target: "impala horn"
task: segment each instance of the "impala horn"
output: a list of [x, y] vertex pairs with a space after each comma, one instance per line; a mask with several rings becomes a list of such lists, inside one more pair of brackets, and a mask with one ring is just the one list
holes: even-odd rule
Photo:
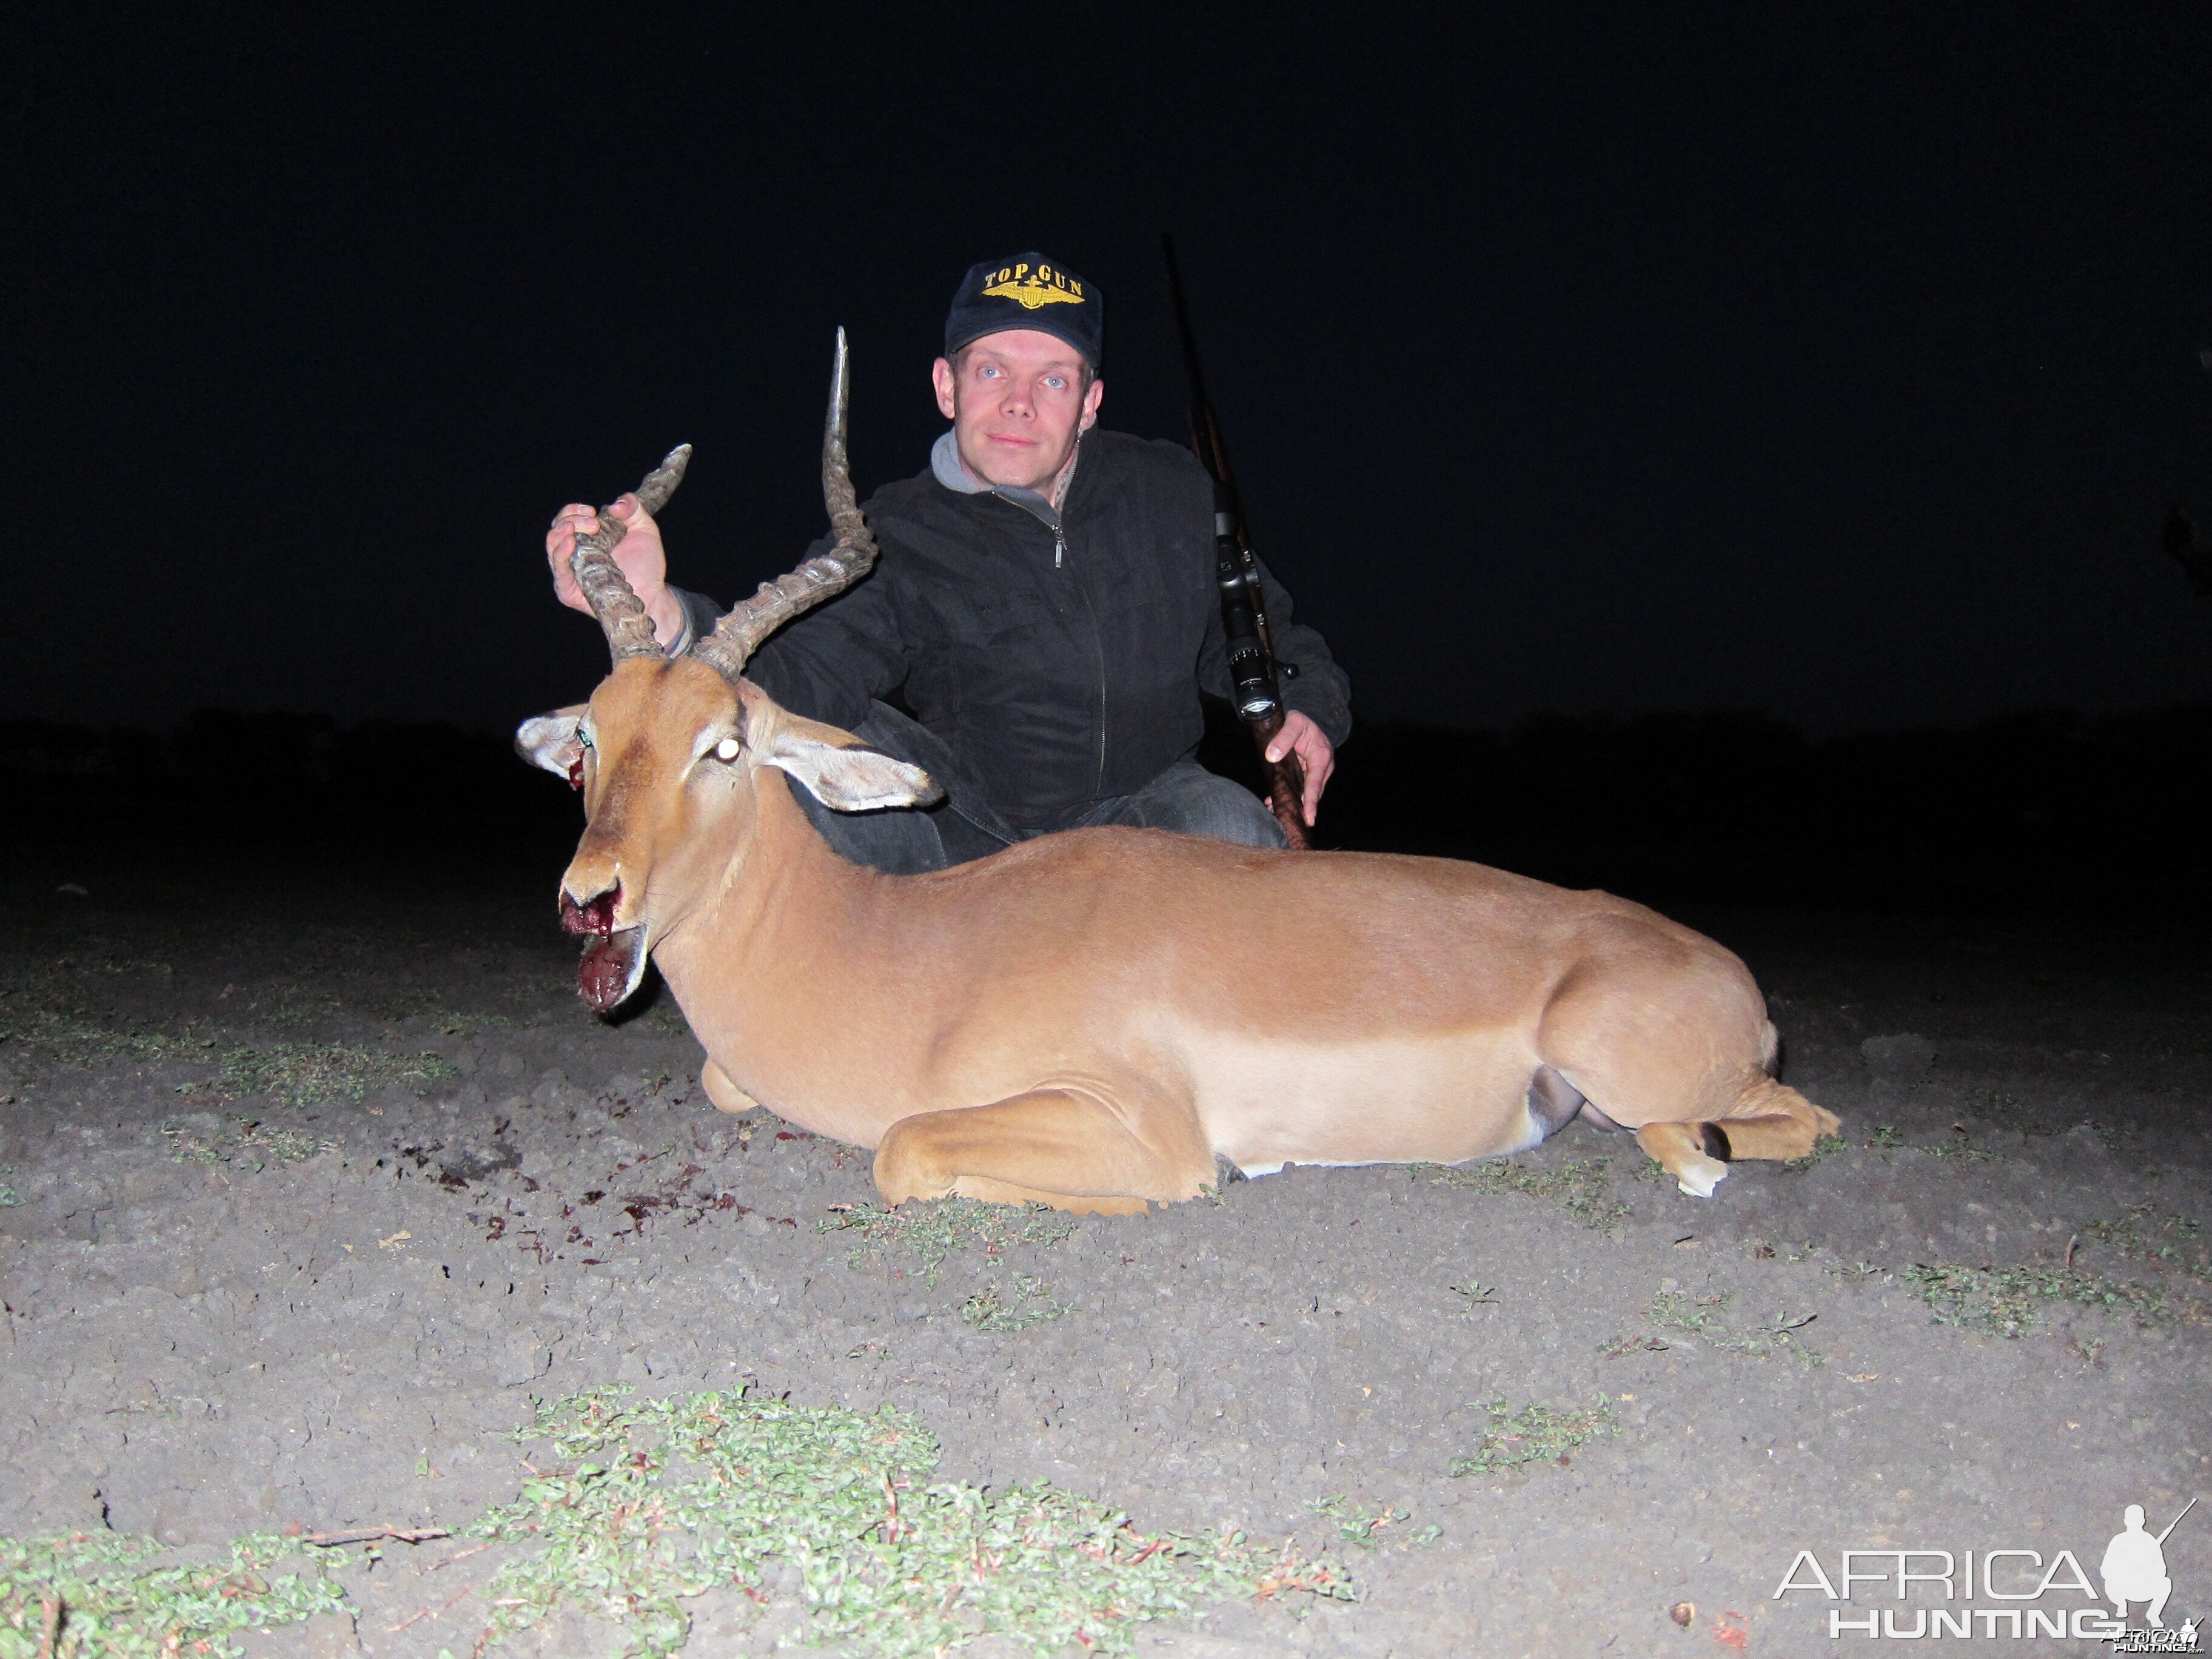
[[859, 507], [851, 478], [846, 439], [848, 388], [848, 348], [843, 329], [838, 329], [832, 386], [823, 436], [823, 477], [824, 495], [832, 524], [832, 546], [807, 559], [793, 571], [759, 587], [756, 594], [723, 617], [711, 635], [696, 643], [690, 652], [735, 683], [753, 652], [777, 629], [810, 608], [844, 591], [869, 573], [877, 557], [877, 545]]
[[[609, 507], [599, 514], [599, 530], [578, 539], [571, 567], [579, 586], [605, 632], [615, 663], [631, 657], [663, 654], [656, 640], [653, 623], [613, 557], [613, 550], [628, 532]], [[690, 445], [678, 446], [641, 483], [635, 492], [642, 512], [657, 516], [680, 482], [691, 453]]]

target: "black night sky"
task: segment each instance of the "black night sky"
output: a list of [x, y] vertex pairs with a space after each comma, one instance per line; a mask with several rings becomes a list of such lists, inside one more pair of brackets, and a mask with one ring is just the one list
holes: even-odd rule
[[1756, 709], [1824, 731], [1966, 720], [2024, 707], [2130, 709], [2212, 695], [2212, 612], [2158, 546], [2169, 503], [2212, 507], [2212, 27], [2202, 5], [1405, 9], [1140, 9], [1028, 6], [556, 11], [347, 21], [344, 9], [52, 9], [9, 51], [5, 457], [14, 512], [9, 714], [159, 726], [197, 705], [453, 720], [489, 728], [586, 692], [605, 664], [597, 629], [550, 601], [539, 538], [561, 502], [611, 497], [678, 440], [699, 453], [667, 522], [678, 579], [726, 599], [790, 563], [822, 521], [813, 459], [833, 328], [854, 339], [856, 470], [863, 488], [919, 470], [939, 423], [925, 381], [947, 298], [968, 263], [1034, 245], [1094, 280], [1109, 297], [1106, 424], [1180, 437], [1183, 393], [1156, 242], [1173, 230], [1261, 546], [1350, 669], [1360, 716], [1494, 725], [1536, 710]]

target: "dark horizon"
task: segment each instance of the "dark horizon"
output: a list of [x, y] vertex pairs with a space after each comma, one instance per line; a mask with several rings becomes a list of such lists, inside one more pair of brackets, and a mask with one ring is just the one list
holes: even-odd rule
[[1352, 672], [1358, 718], [1497, 728], [1528, 715], [1741, 708], [1824, 733], [1965, 724], [2023, 708], [2145, 708], [2212, 697], [2212, 617], [2157, 541], [2171, 503], [2211, 519], [2212, 127], [2203, 96], [2212, 23], [2180, 7], [2130, 11], [1664, 19], [1608, 7], [1500, 21], [1405, 18], [1347, 39], [1286, 18], [1196, 29], [1164, 14], [1077, 21], [1018, 47], [934, 20], [830, 10], [806, 40], [742, 21], [586, 40], [548, 21], [521, 40], [489, 22], [56, 22], [18, 58], [15, 148], [27, 186], [10, 265], [9, 482], [23, 517], [10, 716], [163, 727], [193, 707], [289, 708], [492, 728], [586, 693], [605, 665], [596, 629], [551, 604], [538, 539], [556, 507], [626, 489], [674, 441], [697, 445], [694, 471], [665, 518], [678, 580], [728, 599], [792, 562], [821, 524], [813, 454], [834, 327], [854, 338], [855, 468], [864, 489], [918, 471], [939, 424], [924, 380], [951, 288], [971, 260], [1041, 246], [1108, 296], [1107, 426], [1181, 440], [1183, 394], [1156, 240], [1173, 230], [1260, 546]]

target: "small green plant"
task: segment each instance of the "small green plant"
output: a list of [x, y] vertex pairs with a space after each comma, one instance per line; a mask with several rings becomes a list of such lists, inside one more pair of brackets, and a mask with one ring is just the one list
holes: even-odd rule
[[1982, 1119], [2027, 1138], [2046, 1138], [2062, 1133], [2063, 1126], [2047, 1116], [2034, 1112], [2014, 1096], [2008, 1092], [1984, 1087], [1969, 1091], [1970, 1109]]
[[1969, 1163], [2005, 1161], [2004, 1155], [1974, 1147], [1959, 1126], [1954, 1126], [1955, 1138], [1911, 1149], [1934, 1158], [1952, 1159]]
[[168, 1143], [168, 1156], [174, 1161], [214, 1165], [225, 1162], [225, 1158], [220, 1148], [220, 1134], [211, 1137], [203, 1133], [196, 1133], [187, 1126], [169, 1119], [161, 1126], [161, 1133]]
[[1658, 1337], [1644, 1334], [1632, 1334], [1613, 1338], [1600, 1345], [1597, 1351], [1601, 1358], [1620, 1358], [1633, 1352], [1664, 1352], [1671, 1346]]
[[1450, 1292], [1462, 1298], [1469, 1311], [1480, 1307], [1493, 1307], [1498, 1305], [1497, 1286], [1484, 1285], [1479, 1279], [1471, 1279], [1464, 1285], [1452, 1285], [1446, 1287]]
[[560, 1467], [526, 1483], [520, 1502], [489, 1514], [469, 1535], [522, 1546], [491, 1584], [493, 1639], [571, 1608], [623, 1625], [628, 1656], [665, 1656], [682, 1648], [690, 1629], [683, 1601], [719, 1583], [757, 1587], [770, 1557], [796, 1566], [817, 1639], [898, 1658], [951, 1653], [985, 1633], [1001, 1632], [1043, 1654], [1077, 1643], [1087, 1651], [1128, 1652], [1141, 1622], [1186, 1615], [1206, 1599], [1303, 1592], [1350, 1600], [1344, 1573], [1325, 1564], [1258, 1549], [1230, 1526], [1192, 1536], [1140, 1534], [1119, 1510], [1063, 1494], [1045, 1482], [995, 1489], [927, 1482], [939, 1456], [935, 1439], [918, 1419], [887, 1406], [874, 1415], [726, 1392], [634, 1403], [612, 1387], [539, 1407], [536, 1423], [513, 1438], [550, 1442]]
[[1413, 1171], [1443, 1184], [1464, 1190], [1490, 1194], [1514, 1193], [1546, 1200], [1584, 1227], [1617, 1234], [1630, 1212], [1627, 1206], [1611, 1200], [1606, 1174], [1609, 1159], [1598, 1158], [1544, 1167], [1533, 1166], [1514, 1160], [1496, 1160], [1464, 1165], [1414, 1164]]
[[1870, 1149], [1886, 1150], [1899, 1148], [1905, 1144], [1901, 1133], [1893, 1125], [1885, 1124], [1875, 1127], [1867, 1144]]
[[9, 1178], [16, 1173], [12, 1165], [0, 1165], [0, 1208], [11, 1207], [21, 1204], [22, 1200]]
[[1492, 1423], [1474, 1452], [1454, 1459], [1448, 1470], [1452, 1478], [1509, 1470], [1536, 1463], [1565, 1463], [1592, 1440], [1618, 1432], [1618, 1421], [1611, 1402], [1603, 1401], [1583, 1410], [1560, 1409], [1534, 1402], [1515, 1413], [1501, 1398], [1476, 1403], [1489, 1413]]
[[963, 1301], [957, 1309], [961, 1318], [977, 1330], [994, 1334], [1022, 1330], [1062, 1317], [1073, 1306], [1055, 1301], [1049, 1294], [1049, 1286], [1034, 1275], [1017, 1274], [1012, 1301], [1005, 1299], [995, 1284], [988, 1284]]
[[337, 1142], [246, 1117], [228, 1119], [234, 1132], [228, 1135], [173, 1119], [164, 1121], [160, 1131], [169, 1144], [169, 1157], [177, 1161], [206, 1164], [246, 1164], [258, 1172], [270, 1165], [301, 1162], [337, 1148]]
[[1848, 1143], [1841, 1133], [1818, 1136], [1811, 1151], [1802, 1157], [1784, 1161], [1781, 1167], [1784, 1171], [1794, 1174], [1802, 1174], [1810, 1170], [1826, 1158], [1845, 1150]]
[[[1386, 1530], [1412, 1519], [1411, 1513], [1387, 1505], [1380, 1509], [1352, 1504], [1345, 1493], [1330, 1493], [1311, 1502], [1310, 1510], [1336, 1522], [1339, 1534], [1344, 1540], [1361, 1548], [1373, 1550], [1388, 1540], [1382, 1536]], [[1433, 1543], [1442, 1536], [1443, 1528], [1432, 1524], [1418, 1533], [1401, 1534], [1400, 1540], [1405, 1547], [1418, 1547]]]
[[222, 1072], [217, 1087], [227, 1094], [263, 1093], [294, 1108], [322, 1103], [351, 1104], [363, 1099], [372, 1089], [391, 1084], [413, 1084], [452, 1078], [459, 1074], [451, 1062], [433, 1053], [403, 1053], [347, 1044], [278, 1043], [260, 1049], [236, 1048], [222, 1055]]
[[[417, 1018], [444, 1035], [466, 1036], [485, 1029], [515, 1030], [532, 1024], [529, 1017], [505, 1012], [455, 1009], [449, 1006], [439, 990], [425, 988], [392, 988], [374, 981], [361, 995], [321, 1004], [319, 1012], [351, 1013], [391, 1024]], [[512, 1003], [541, 998], [546, 988], [526, 982], [482, 987], [482, 993]], [[307, 1024], [313, 1011], [292, 1018], [288, 1014], [270, 1018], [267, 1023], [275, 1025]]]
[[92, 1066], [118, 1062], [205, 1061], [215, 1046], [211, 1040], [173, 1037], [161, 1033], [108, 1027], [76, 1014], [0, 1004], [0, 1042], [16, 1042], [68, 1065]]
[[2100, 1118], [2092, 1121], [2089, 1127], [2108, 1152], [2123, 1155], [2133, 1149], [2142, 1133], [2141, 1126], [2136, 1123]]
[[1922, 1265], [1908, 1267], [1900, 1277], [1932, 1310], [1936, 1322], [1976, 1329], [2009, 1339], [2018, 1339], [2033, 1328], [2042, 1309], [2053, 1303], [2072, 1303], [2131, 1315], [2140, 1327], [2167, 1324], [2183, 1316], [2203, 1317], [2202, 1307], [2177, 1310], [2163, 1287], [2118, 1281], [2076, 1268], [2024, 1266], [2000, 1269], [1948, 1264]]
[[2112, 1219], [2091, 1222], [2082, 1226], [2081, 1237], [2110, 1247], [2124, 1257], [2168, 1267], [2200, 1281], [2212, 1281], [2212, 1256], [2201, 1240], [2204, 1224], [2146, 1201], [2131, 1206]]
[[1811, 1314], [1741, 1332], [1732, 1329], [1720, 1316], [1732, 1296], [1726, 1291], [1696, 1300], [1679, 1292], [1661, 1292], [1647, 1306], [1645, 1316], [1662, 1328], [1688, 1334], [1714, 1350], [1762, 1358], [1784, 1353], [1808, 1370], [1826, 1364], [1826, 1357], [1806, 1346], [1796, 1334], [1818, 1316]]
[[[173, 1553], [151, 1538], [77, 1533], [27, 1540], [0, 1538], [0, 1659], [156, 1659], [173, 1655], [237, 1655], [234, 1632], [284, 1626], [345, 1607], [343, 1593], [323, 1572], [336, 1562], [307, 1559], [299, 1540], [258, 1534], [233, 1542], [225, 1558], [210, 1563], [156, 1565], [156, 1559]], [[292, 1558], [305, 1559], [308, 1571], [275, 1574], [270, 1569]]]
[[948, 1197], [887, 1211], [868, 1204], [838, 1207], [817, 1224], [820, 1234], [850, 1232], [859, 1235], [846, 1256], [849, 1267], [858, 1271], [872, 1256], [889, 1259], [896, 1254], [911, 1257], [932, 1288], [946, 1256], [977, 1247], [994, 1257], [1012, 1244], [1050, 1245], [1063, 1241], [1075, 1231], [1075, 1224], [1042, 1205], [1012, 1206]]
[[16, 1043], [56, 1062], [70, 1065], [205, 1060], [215, 1045], [210, 1040], [176, 1036], [115, 1020], [102, 1006], [109, 994], [100, 979], [142, 972], [169, 973], [167, 965], [142, 960], [105, 958], [86, 963], [66, 957], [12, 965], [0, 971], [0, 1043]]

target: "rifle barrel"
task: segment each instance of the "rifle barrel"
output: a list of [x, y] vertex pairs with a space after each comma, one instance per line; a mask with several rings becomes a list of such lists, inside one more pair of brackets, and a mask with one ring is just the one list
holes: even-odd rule
[[2192, 1497], [2189, 1503], [2168, 1526], [2166, 1529], [2157, 1535], [2157, 1540], [2161, 1546], [2166, 1539], [2191, 1510], [2194, 1508], [2198, 1501], [2197, 1498]]
[[1303, 849], [1310, 845], [1302, 816], [1304, 780], [1302, 764], [1294, 752], [1276, 762], [1267, 759], [1265, 751], [1285, 723], [1285, 712], [1258, 564], [1243, 519], [1218, 420], [1211, 404], [1171, 235], [1163, 231], [1161, 245], [1192, 394], [1189, 416], [1194, 452], [1214, 482], [1214, 529], [1224, 641], [1235, 707], [1254, 738], [1267, 781], [1269, 802], [1291, 848]]
[[1210, 398], [1171, 235], [1163, 231], [1161, 240], [1173, 307], [1192, 394], [1189, 416], [1195, 453], [1212, 477], [1234, 492], [1234, 481], [1220, 428]]

